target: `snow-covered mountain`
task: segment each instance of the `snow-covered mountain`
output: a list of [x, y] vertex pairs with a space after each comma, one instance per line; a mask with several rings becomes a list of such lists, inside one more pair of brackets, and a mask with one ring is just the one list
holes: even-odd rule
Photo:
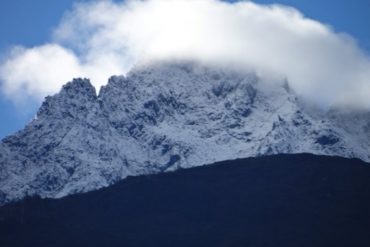
[[0, 147], [0, 204], [35, 194], [45, 197], [59, 198], [70, 194], [89, 191], [110, 185], [128, 176], [168, 171], [211, 163], [218, 161], [247, 157], [281, 153], [308, 153], [360, 158], [365, 161], [370, 161], [370, 112], [347, 113], [337, 110], [326, 112], [305, 106], [289, 88], [288, 84], [284, 81], [271, 83], [264, 82], [252, 72], [244, 72], [205, 66], [189, 62], [168, 62], [136, 67], [126, 76], [113, 76], [97, 95], [96, 90], [87, 79], [76, 79], [66, 84], [58, 94], [46, 98], [39, 110], [35, 119], [19, 132], [2, 140]]

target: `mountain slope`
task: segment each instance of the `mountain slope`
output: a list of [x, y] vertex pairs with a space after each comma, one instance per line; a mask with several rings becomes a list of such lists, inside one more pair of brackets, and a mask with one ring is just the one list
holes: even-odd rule
[[87, 79], [77, 79], [65, 85], [59, 94], [46, 98], [35, 118], [25, 129], [3, 140], [0, 145], [0, 204], [35, 194], [45, 197], [59, 198], [70, 194], [89, 191], [110, 185], [128, 176], [168, 171], [225, 160], [271, 154], [307, 152], [317, 154], [336, 155], [346, 157], [355, 157], [369, 162], [370, 131], [370, 113], [359, 113], [354, 116], [335, 111], [325, 114], [305, 107], [297, 98], [284, 81], [279, 82], [265, 82], [253, 73], [205, 66], [188, 62], [170, 62], [139, 66], [126, 76], [112, 77], [97, 95], [93, 87]]
[[193, 168], [169, 173], [128, 178], [112, 186], [96, 191], [55, 200], [49, 199], [32, 199], [7, 205], [0, 208], [0, 246], [7, 246], [249, 246], [262, 247], [275, 246], [309, 247], [316, 246], [370, 246], [370, 180], [370, 166], [358, 160], [303, 154], [297, 155], [279, 155], [222, 162], [214, 165]]

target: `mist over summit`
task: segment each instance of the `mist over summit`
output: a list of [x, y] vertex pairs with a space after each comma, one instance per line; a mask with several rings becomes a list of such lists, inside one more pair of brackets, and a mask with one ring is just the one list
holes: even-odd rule
[[284, 78], [288, 79], [292, 88], [302, 97], [324, 108], [341, 105], [358, 109], [369, 109], [370, 79], [370, 60], [367, 54], [359, 48], [354, 38], [342, 33], [338, 33], [330, 26], [308, 18], [292, 7], [274, 4], [270, 5], [257, 4], [251, 1], [237, 1], [232, 3], [218, 0], [134, 0], [121, 2], [105, 1], [93, 1], [77, 4], [64, 15], [49, 41], [34, 47], [14, 47], [1, 65], [0, 70], [1, 88], [3, 93], [16, 103], [28, 98], [34, 98], [40, 101], [46, 96], [58, 92], [63, 84], [72, 78], [81, 77], [89, 78], [98, 91], [111, 75], [127, 74], [137, 63], [146, 60], [187, 59], [246, 69], [252, 69], [260, 75]]
[[57, 198], [71, 194], [89, 191], [110, 185], [128, 176], [157, 173], [198, 166], [215, 162], [240, 158], [285, 153], [308, 153], [330, 155], [370, 160], [369, 145], [370, 116], [368, 112], [348, 113], [337, 110], [326, 112], [307, 107], [289, 87], [289, 83], [283, 80], [267, 83], [251, 71], [230, 70], [188, 62], [173, 61], [139, 66], [125, 76], [113, 76], [98, 94], [88, 79], [76, 79], [66, 84], [58, 94], [46, 98], [39, 110], [36, 118], [21, 131], [2, 140], [0, 147], [0, 185], [1, 203], [17, 200], [29, 195]]
[[[70, 0], [53, 2], [20, 0], [1, 2], [0, 29], [0, 115], [0, 246], [239, 246], [370, 246], [370, 214], [370, 58], [369, 53], [361, 48], [370, 48], [369, 31], [364, 25], [370, 21], [368, 0], [337, 3], [330, 2], [281, 0], [300, 9], [280, 4], [262, 4], [273, 0]], [[353, 33], [353, 37], [338, 30]]]

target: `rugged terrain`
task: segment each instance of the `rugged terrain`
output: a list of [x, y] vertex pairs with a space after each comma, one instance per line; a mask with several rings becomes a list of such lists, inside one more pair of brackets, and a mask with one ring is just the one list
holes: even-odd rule
[[266, 82], [252, 72], [242, 72], [234, 70], [209, 67], [189, 62], [168, 62], [135, 67], [127, 76], [113, 76], [98, 94], [88, 79], [75, 79], [64, 86], [58, 94], [46, 98], [34, 119], [22, 130], [2, 140], [0, 147], [0, 204], [19, 199], [29, 195], [39, 195], [43, 197], [58, 198], [71, 194], [90, 191], [113, 184], [128, 176], [156, 173], [203, 165], [225, 160], [283, 153], [308, 153], [339, 156], [351, 158], [355, 157], [366, 161], [370, 161], [370, 113], [362, 112], [348, 114], [338, 109], [325, 111], [304, 104], [290, 88], [287, 81]]

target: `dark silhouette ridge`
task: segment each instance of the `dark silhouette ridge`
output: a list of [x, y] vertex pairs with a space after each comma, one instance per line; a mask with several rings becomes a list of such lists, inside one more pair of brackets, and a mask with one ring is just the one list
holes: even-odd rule
[[213, 165], [194, 168], [168, 173], [135, 177], [130, 177], [108, 188], [55, 200], [34, 198], [0, 207], [0, 246], [169, 246], [235, 246], [252, 247], [280, 246], [284, 247], [353, 246], [370, 246], [370, 165], [359, 160], [304, 154], [280, 155], [221, 162]]

